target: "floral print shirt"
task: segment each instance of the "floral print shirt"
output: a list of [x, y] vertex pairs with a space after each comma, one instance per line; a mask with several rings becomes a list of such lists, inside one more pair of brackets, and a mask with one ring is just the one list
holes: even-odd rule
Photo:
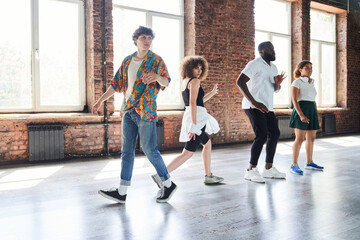
[[[120, 111], [127, 111], [134, 108], [135, 111], [140, 115], [141, 119], [151, 122], [156, 122], [157, 112], [157, 107], [156, 100], [159, 90], [165, 88], [160, 86], [159, 82], [155, 82], [148, 84], [144, 84], [142, 81], [142, 76], [146, 74], [151, 72], [167, 78], [170, 82], [171, 80], [166, 66], [162, 58], [149, 50], [138, 71], [132, 92], [130, 96], [126, 101], [125, 97]], [[128, 85], [128, 68], [130, 64], [132, 58], [135, 56], [136, 52], [131, 55], [127, 56], [123, 61], [120, 67], [111, 82], [111, 84], [115, 91], [121, 93], [121, 92], [125, 93], [127, 89]]]

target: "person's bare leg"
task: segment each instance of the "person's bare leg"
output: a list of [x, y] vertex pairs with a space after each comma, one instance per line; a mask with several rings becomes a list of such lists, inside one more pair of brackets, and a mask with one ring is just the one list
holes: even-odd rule
[[185, 162], [193, 156], [194, 152], [189, 151], [184, 148], [182, 153], [174, 159], [167, 165], [167, 169], [169, 173], [173, 171], [179, 167]]
[[307, 131], [295, 128], [295, 135], [296, 137], [292, 148], [293, 152], [293, 159], [292, 157], [293, 162], [292, 165], [293, 165], [297, 164], [299, 155], [299, 152], [301, 148], [301, 146], [303, 142]]
[[205, 174], [208, 176], [211, 176], [211, 154], [212, 146], [210, 138], [207, 143], [204, 146], [203, 144], [202, 157], [204, 165]]
[[313, 148], [317, 130], [313, 130], [309, 131], [306, 131], [306, 141], [305, 145], [306, 149], [307, 163], [312, 163], [313, 161], [312, 157], [313, 155]]

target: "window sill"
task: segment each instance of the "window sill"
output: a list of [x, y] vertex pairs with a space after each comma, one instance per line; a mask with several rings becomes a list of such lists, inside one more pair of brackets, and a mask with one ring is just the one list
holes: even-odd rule
[[26, 114], [0, 114], [0, 120], [3, 119], [51, 119], [55, 118], [59, 119], [61, 118], [78, 117], [98, 117], [100, 116], [95, 116], [90, 113], [34, 113], [30, 114], [28, 113]]
[[[348, 111], [349, 110], [348, 108], [336, 107], [318, 107], [317, 109], [319, 114], [323, 113], [336, 112]], [[293, 109], [287, 108], [289, 109], [283, 109], [277, 108], [279, 109], [274, 109], [274, 110], [275, 115], [282, 115], [280, 114], [290, 115], [292, 113]]]
[[[157, 116], [160, 117], [176, 116], [181, 115], [184, 113], [184, 110], [158, 110], [157, 112]], [[117, 110], [116, 110], [111, 117], [116, 117], [120, 116], [120, 112]]]
[[170, 116], [182, 115], [184, 112], [184, 110], [160, 110], [157, 112], [159, 117]]

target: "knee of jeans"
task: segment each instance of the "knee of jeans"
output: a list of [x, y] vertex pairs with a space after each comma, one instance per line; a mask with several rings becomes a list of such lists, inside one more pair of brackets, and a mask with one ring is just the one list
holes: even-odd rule
[[135, 150], [122, 150], [121, 155], [122, 159], [127, 159], [129, 157], [134, 157], [135, 155]]
[[265, 144], [267, 140], [267, 135], [263, 134], [259, 135], [257, 135], [255, 139], [256, 142], [260, 143]]
[[279, 139], [280, 135], [280, 131], [281, 130], [277, 129], [273, 131], [272, 134], [272, 138], [277, 139]]
[[142, 149], [146, 156], [151, 157], [151, 156], [160, 154], [157, 147], [154, 147], [142, 146]]

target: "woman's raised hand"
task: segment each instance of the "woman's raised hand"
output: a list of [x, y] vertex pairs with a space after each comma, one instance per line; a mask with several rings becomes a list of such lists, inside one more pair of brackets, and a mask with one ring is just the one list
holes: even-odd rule
[[213, 95], [217, 94], [218, 92], [218, 84], [216, 83], [213, 88], [212, 91]]

